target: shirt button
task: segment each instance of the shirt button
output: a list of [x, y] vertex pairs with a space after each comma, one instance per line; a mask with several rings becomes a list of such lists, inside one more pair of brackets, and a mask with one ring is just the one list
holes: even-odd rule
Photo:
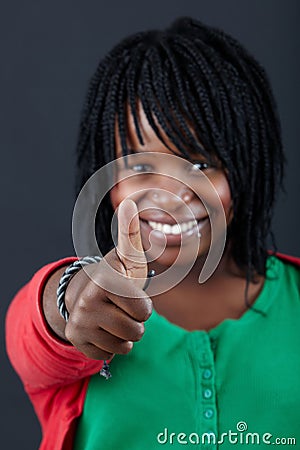
[[204, 411], [204, 417], [208, 419], [209, 419], [213, 417], [214, 413], [213, 409], [208, 409]]
[[207, 399], [212, 397], [212, 390], [210, 389], [205, 389], [203, 392], [203, 397]]
[[203, 373], [203, 378], [206, 379], [210, 379], [212, 375], [212, 371], [209, 369], [205, 369]]

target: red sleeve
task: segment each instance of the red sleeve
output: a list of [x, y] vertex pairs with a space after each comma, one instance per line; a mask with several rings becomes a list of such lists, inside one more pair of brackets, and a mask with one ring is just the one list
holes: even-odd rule
[[38, 271], [29, 282], [17, 293], [8, 310], [6, 321], [6, 332], [7, 352], [13, 366], [23, 382], [25, 389], [30, 395], [51, 387], [59, 388], [64, 385], [70, 384], [92, 375], [101, 369], [103, 362], [89, 359], [71, 345], [56, 338], [48, 329], [42, 310], [41, 300], [45, 284], [50, 275], [61, 266], [72, 263], [76, 257], [63, 259], [47, 265]]
[[81, 414], [90, 375], [97, 373], [103, 367], [103, 361], [97, 361], [89, 359], [71, 345], [56, 338], [49, 330], [42, 311], [42, 296], [44, 287], [48, 279], [55, 270], [64, 265], [71, 264], [76, 258], [64, 258], [54, 263], [49, 264], [38, 271], [29, 282], [16, 295], [9, 308], [6, 319], [6, 342], [8, 355], [13, 366], [20, 377], [31, 400], [42, 427], [43, 435], [40, 450], [71, 450], [73, 446], [74, 432], [76, 424], [76, 418]]

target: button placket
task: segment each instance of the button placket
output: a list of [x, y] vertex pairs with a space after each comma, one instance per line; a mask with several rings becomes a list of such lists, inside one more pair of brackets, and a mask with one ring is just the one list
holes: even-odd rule
[[[204, 332], [198, 344], [200, 377], [199, 382], [201, 386], [201, 398], [198, 399], [201, 402], [199, 422], [199, 427], [201, 431], [201, 437], [205, 435], [205, 439], [201, 446], [206, 449], [216, 449], [218, 437], [217, 432], [217, 415], [216, 396], [215, 385], [214, 362], [214, 351], [216, 347], [216, 343], [211, 341], [207, 333]], [[208, 434], [214, 434], [216, 442], [208, 440]]]
[[195, 369], [194, 373], [196, 386], [195, 405], [196, 417], [197, 423], [194, 431], [199, 435], [200, 441], [200, 447], [206, 450], [216, 450], [218, 439], [218, 429], [217, 425], [218, 421], [215, 380], [215, 357], [214, 353], [216, 348], [216, 342], [213, 343], [208, 333], [204, 331], [196, 331], [187, 336], [190, 343], [190, 356], [193, 362]]

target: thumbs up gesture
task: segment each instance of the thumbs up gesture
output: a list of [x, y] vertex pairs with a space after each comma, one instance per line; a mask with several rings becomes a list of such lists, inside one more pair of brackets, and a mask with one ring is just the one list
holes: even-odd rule
[[133, 342], [140, 340], [144, 333], [144, 322], [150, 317], [152, 310], [152, 301], [143, 290], [148, 271], [147, 263], [142, 244], [137, 206], [132, 200], [126, 199], [120, 205], [118, 209], [118, 245], [107, 254], [100, 263], [88, 265], [84, 270], [80, 270], [71, 280], [67, 288], [65, 298], [66, 305], [70, 315], [65, 330], [65, 335], [68, 340], [83, 353], [91, 359], [105, 360], [111, 358], [113, 354], [127, 354], [133, 348]]

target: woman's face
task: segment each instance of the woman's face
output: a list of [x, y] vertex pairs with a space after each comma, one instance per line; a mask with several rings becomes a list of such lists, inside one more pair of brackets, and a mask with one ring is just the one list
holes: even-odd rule
[[[229, 224], [232, 219], [232, 202], [230, 190], [226, 175], [220, 164], [202, 166], [206, 162], [203, 156], [196, 154], [191, 154], [192, 163], [183, 158], [162, 130], [160, 130], [165, 142], [179, 157], [175, 156], [159, 139], [149, 124], [143, 110], [139, 108], [139, 121], [144, 145], [140, 145], [135, 129], [133, 118], [129, 114], [127, 145], [133, 152], [127, 159], [126, 165], [123, 158], [118, 165], [118, 174], [115, 186], [111, 189], [111, 200], [114, 210], [126, 198], [132, 198], [138, 207], [142, 240], [148, 259], [155, 259], [161, 266], [171, 267], [181, 251], [180, 264], [189, 264], [192, 256], [195, 252], [195, 242], [200, 240], [197, 257], [206, 255], [210, 247], [212, 233], [211, 220], [219, 220], [221, 228], [225, 218], [225, 226]], [[116, 125], [116, 158], [122, 158], [122, 147]], [[214, 232], [214, 239], [218, 238]]]

